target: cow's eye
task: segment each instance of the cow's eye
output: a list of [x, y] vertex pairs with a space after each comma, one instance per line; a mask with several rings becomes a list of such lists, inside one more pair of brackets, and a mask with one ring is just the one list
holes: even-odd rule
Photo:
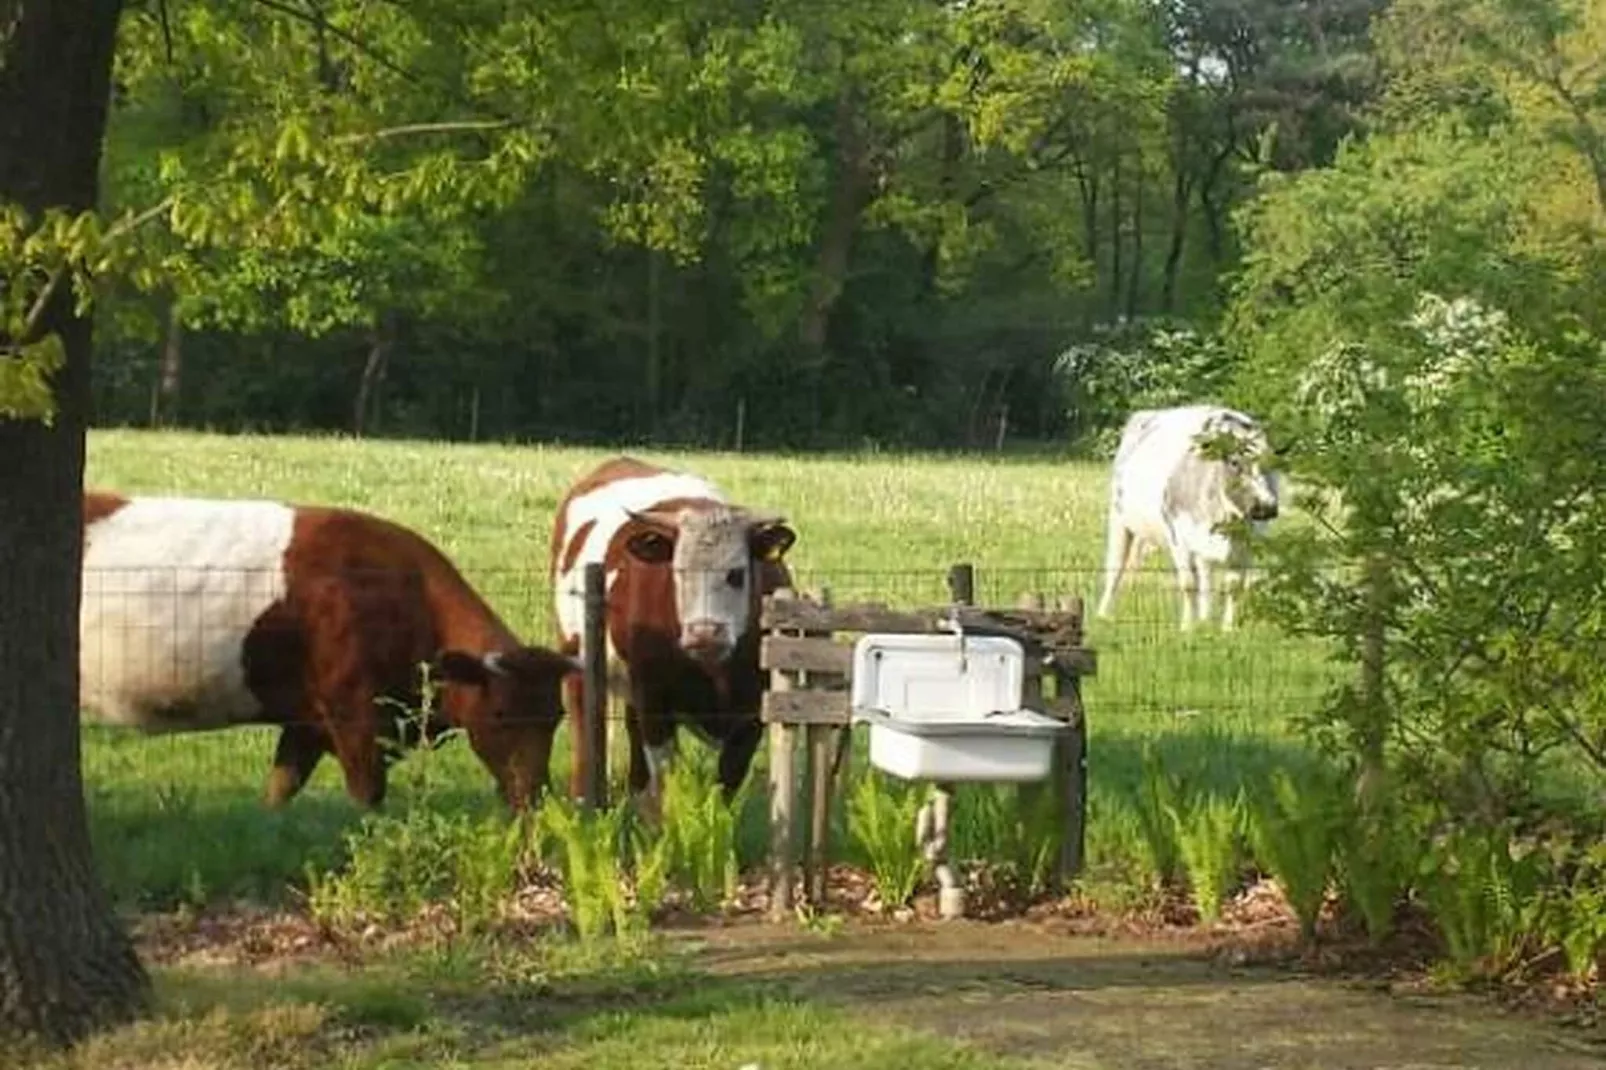
[[731, 587], [739, 590], [744, 587], [746, 578], [746, 569], [731, 569], [727, 574], [727, 582]]

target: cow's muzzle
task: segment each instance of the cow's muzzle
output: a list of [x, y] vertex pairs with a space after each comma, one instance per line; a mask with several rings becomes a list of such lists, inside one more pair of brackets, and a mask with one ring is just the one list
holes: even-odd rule
[[729, 629], [725, 624], [713, 621], [694, 621], [683, 626], [680, 643], [682, 650], [693, 659], [706, 664], [718, 663], [729, 657], [734, 646]]
[[1279, 514], [1279, 505], [1273, 501], [1268, 503], [1257, 503], [1250, 508], [1247, 515], [1252, 521], [1268, 521], [1276, 518]]

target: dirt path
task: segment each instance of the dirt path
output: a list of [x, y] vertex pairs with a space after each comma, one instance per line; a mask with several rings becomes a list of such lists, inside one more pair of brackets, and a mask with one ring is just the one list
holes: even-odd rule
[[1395, 995], [1363, 986], [1260, 967], [1231, 968], [1180, 946], [1059, 934], [1036, 926], [951, 923], [868, 928], [859, 926], [829, 937], [782, 929], [732, 930], [698, 934], [708, 944], [704, 956], [714, 973], [776, 983], [803, 996], [966, 1041], [982, 1049], [1072, 1070], [1271, 1070], [1448, 1070], [1599, 1070], [1606, 1065], [1606, 1033], [1569, 1030], [1513, 1014], [1471, 997]]

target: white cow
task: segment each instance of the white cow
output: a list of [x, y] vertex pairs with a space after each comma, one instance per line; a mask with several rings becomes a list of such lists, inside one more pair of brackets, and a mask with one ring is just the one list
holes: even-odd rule
[[[1121, 574], [1148, 544], [1163, 545], [1170, 551], [1182, 599], [1181, 627], [1186, 630], [1211, 617], [1210, 571], [1213, 565], [1227, 567], [1221, 628], [1231, 630], [1235, 624], [1237, 588], [1247, 585], [1251, 549], [1241, 532], [1222, 531], [1222, 525], [1245, 519], [1254, 535], [1262, 535], [1280, 507], [1278, 474], [1263, 465], [1270, 452], [1266, 437], [1252, 416], [1213, 404], [1135, 411], [1124, 425], [1112, 472], [1104, 587], [1097, 616], [1108, 619]], [[1227, 435], [1234, 445], [1225, 458], [1200, 446]]]

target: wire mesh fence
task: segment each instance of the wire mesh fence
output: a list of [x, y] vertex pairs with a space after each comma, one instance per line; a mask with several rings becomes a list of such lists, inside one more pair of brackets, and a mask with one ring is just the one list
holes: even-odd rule
[[[85, 698], [99, 704], [102, 712], [86, 714], [85, 774], [92, 790], [128, 781], [157, 780], [177, 792], [230, 782], [240, 788], [261, 781], [272, 760], [276, 729], [261, 727], [199, 733], [182, 731], [248, 721], [262, 693], [287, 685], [305, 651], [283, 637], [272, 650], [264, 635], [286, 594], [283, 579], [253, 573], [170, 569], [85, 575], [82, 656]], [[1182, 597], [1170, 568], [1142, 568], [1126, 573], [1108, 620], [1095, 614], [1104, 576], [1098, 569], [976, 565], [973, 600], [981, 607], [1013, 608], [1032, 600], [1053, 609], [1079, 599], [1085, 611], [1086, 644], [1098, 652], [1098, 672], [1081, 684], [1094, 740], [1103, 732], [1160, 733], [1183, 730], [1191, 723], [1258, 732], [1314, 705], [1344, 670], [1330, 661], [1321, 643], [1287, 637], [1271, 626], [1248, 618], [1227, 632], [1213, 619], [1186, 631], [1180, 626]], [[949, 565], [907, 569], [793, 570], [794, 586], [805, 594], [827, 593], [835, 605], [873, 601], [896, 609], [947, 604]], [[542, 570], [476, 564], [462, 568], [473, 588], [524, 643], [559, 645], [552, 586]], [[356, 613], [338, 627], [324, 628], [319, 641], [351, 644], [354, 649], [423, 655], [431, 630], [412, 616], [431, 600], [392, 581], [383, 598], [354, 602]], [[625, 766], [622, 697], [615, 692], [608, 700], [610, 769], [618, 780]], [[567, 781], [569, 756], [566, 719], [551, 768], [555, 784]], [[142, 690], [143, 708], [106, 693], [130, 682]], [[325, 782], [339, 791], [339, 777], [325, 773]], [[473, 780], [472, 757], [459, 778]], [[156, 734], [129, 731], [136, 720]]]

